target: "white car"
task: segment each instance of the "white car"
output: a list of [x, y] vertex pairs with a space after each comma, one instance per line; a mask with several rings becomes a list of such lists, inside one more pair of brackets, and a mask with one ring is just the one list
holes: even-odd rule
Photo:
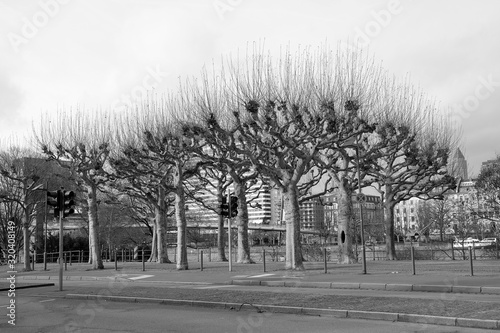
[[496, 244], [497, 240], [496, 238], [485, 238], [479, 242], [480, 247], [493, 246]]
[[453, 244], [454, 248], [464, 248], [466, 249], [470, 247], [475, 248], [481, 247], [480, 242], [478, 239], [476, 239], [469, 237], [468, 239], [462, 240], [457, 239]]

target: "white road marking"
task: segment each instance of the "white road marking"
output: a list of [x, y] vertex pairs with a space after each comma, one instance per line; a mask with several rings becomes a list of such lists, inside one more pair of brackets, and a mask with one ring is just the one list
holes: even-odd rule
[[201, 287], [193, 288], [196, 289], [210, 289], [221, 288], [232, 287], [232, 285], [214, 285], [216, 286], [211, 286]]
[[247, 278], [254, 278], [265, 277], [274, 275], [276, 274], [262, 274], [260, 275], [250, 276]]
[[233, 276], [233, 278], [245, 278], [249, 276], [247, 275], [235, 275], [237, 276]]
[[127, 279], [133, 280], [137, 280], [147, 278], [155, 276], [153, 275], [139, 275], [141, 276], [131, 277]]
[[39, 301], [40, 303], [44, 302], [55, 301], [55, 299], [47, 299], [49, 300], [45, 300]]

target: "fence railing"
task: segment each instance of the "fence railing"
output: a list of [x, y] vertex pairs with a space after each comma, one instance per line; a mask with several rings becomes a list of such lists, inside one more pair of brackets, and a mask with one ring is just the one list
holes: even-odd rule
[[[481, 248], [452, 248], [451, 244], [431, 245], [421, 245], [415, 243], [396, 246], [396, 255], [399, 260], [411, 260], [411, 248], [413, 247], [414, 260], [469, 260], [471, 252], [473, 260], [483, 260], [500, 259], [500, 253], [499, 244]], [[152, 250], [132, 249], [125, 248], [116, 250], [103, 249], [101, 257], [104, 261], [133, 262], [149, 261]], [[325, 246], [317, 244], [303, 244], [302, 249], [303, 260], [313, 262], [323, 262], [326, 254], [326, 262], [335, 262], [337, 258], [337, 246]], [[286, 253], [284, 246], [257, 246], [251, 248], [250, 257], [253, 262], [263, 262], [265, 252], [265, 261], [270, 262], [284, 262]], [[218, 248], [208, 248], [188, 249], [188, 262], [194, 262], [202, 260], [206, 262], [219, 261]], [[366, 261], [386, 260], [387, 256], [384, 244], [365, 246]], [[85, 263], [89, 262], [89, 251], [64, 251], [64, 262], [69, 265]], [[44, 261], [44, 253], [34, 253], [35, 263], [58, 263], [59, 252], [46, 253]], [[167, 252], [170, 261], [175, 263], [177, 251], [176, 247], [168, 247]], [[361, 245], [353, 246], [353, 250], [359, 262], [362, 258], [362, 250]], [[232, 248], [233, 262], [237, 262], [237, 248]], [[230, 255], [227, 246], [225, 252], [226, 259]], [[203, 252], [203, 259], [200, 257]]]

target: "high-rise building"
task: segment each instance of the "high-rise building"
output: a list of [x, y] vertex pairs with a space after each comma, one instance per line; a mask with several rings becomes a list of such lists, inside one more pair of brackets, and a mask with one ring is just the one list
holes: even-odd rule
[[460, 149], [461, 148], [457, 148], [450, 160], [448, 164], [448, 172], [452, 175], [456, 177], [460, 177], [463, 181], [464, 180], [468, 179], [468, 169], [467, 162], [463, 154]]

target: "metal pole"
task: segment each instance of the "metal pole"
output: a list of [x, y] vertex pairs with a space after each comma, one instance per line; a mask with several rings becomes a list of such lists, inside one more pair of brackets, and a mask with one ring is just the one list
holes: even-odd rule
[[[366, 253], [365, 248], [364, 231], [363, 210], [363, 203], [358, 199], [359, 208], [360, 214], [361, 234], [362, 256], [362, 274], [366, 274], [367, 273], [366, 266]], [[359, 146], [357, 141], [356, 144], [356, 150], [357, 168], [358, 188], [358, 192], [361, 197], [361, 183], [360, 168], [359, 161], [360, 163], [359, 152]]]
[[144, 247], [145, 247], [143, 244], [142, 253], [142, 271], [145, 271], [145, 252]]
[[63, 224], [62, 220], [63, 220], [64, 209], [61, 209], [63, 210], [59, 212], [59, 291], [63, 291], [63, 239]]
[[32, 270], [35, 270], [36, 252], [36, 250], [34, 250], [33, 255]]
[[496, 256], [497, 261], [499, 258], [499, 252], [498, 243], [498, 239], [495, 239], [495, 242]]
[[45, 205], [44, 224], [45, 226], [44, 231], [45, 236], [44, 239], [44, 270], [47, 270], [46, 252], [47, 250], [47, 211], [48, 187], [48, 180], [46, 180], [45, 189], [46, 187], [45, 195], [46, 193], [45, 200]]
[[266, 272], [266, 256], [265, 249], [263, 249], [263, 271]]
[[454, 250], [453, 239], [451, 242], [451, 250], [452, 260], [455, 260]]
[[201, 250], [200, 265], [200, 270], [203, 271], [203, 250]]
[[231, 210], [230, 195], [229, 190], [227, 195], [228, 209], [228, 235], [229, 255], [229, 272], [233, 271], [232, 270], [232, 245], [231, 226]]
[[72, 265], [72, 251], [70, 251], [69, 254], [69, 263], [71, 267]]
[[471, 276], [475, 275], [473, 273], [473, 266], [472, 247], [469, 246], [469, 253], [470, 269], [470, 274]]
[[115, 270], [119, 269], [118, 268], [117, 261], [117, 254], [118, 250], [115, 250], [114, 256], [115, 266]]
[[324, 259], [324, 273], [327, 274], [327, 257], [326, 248], [323, 249]]
[[412, 275], [415, 275], [416, 274], [415, 267], [415, 263], [414, 248], [412, 243], [411, 245], [411, 252], [412, 268]]

